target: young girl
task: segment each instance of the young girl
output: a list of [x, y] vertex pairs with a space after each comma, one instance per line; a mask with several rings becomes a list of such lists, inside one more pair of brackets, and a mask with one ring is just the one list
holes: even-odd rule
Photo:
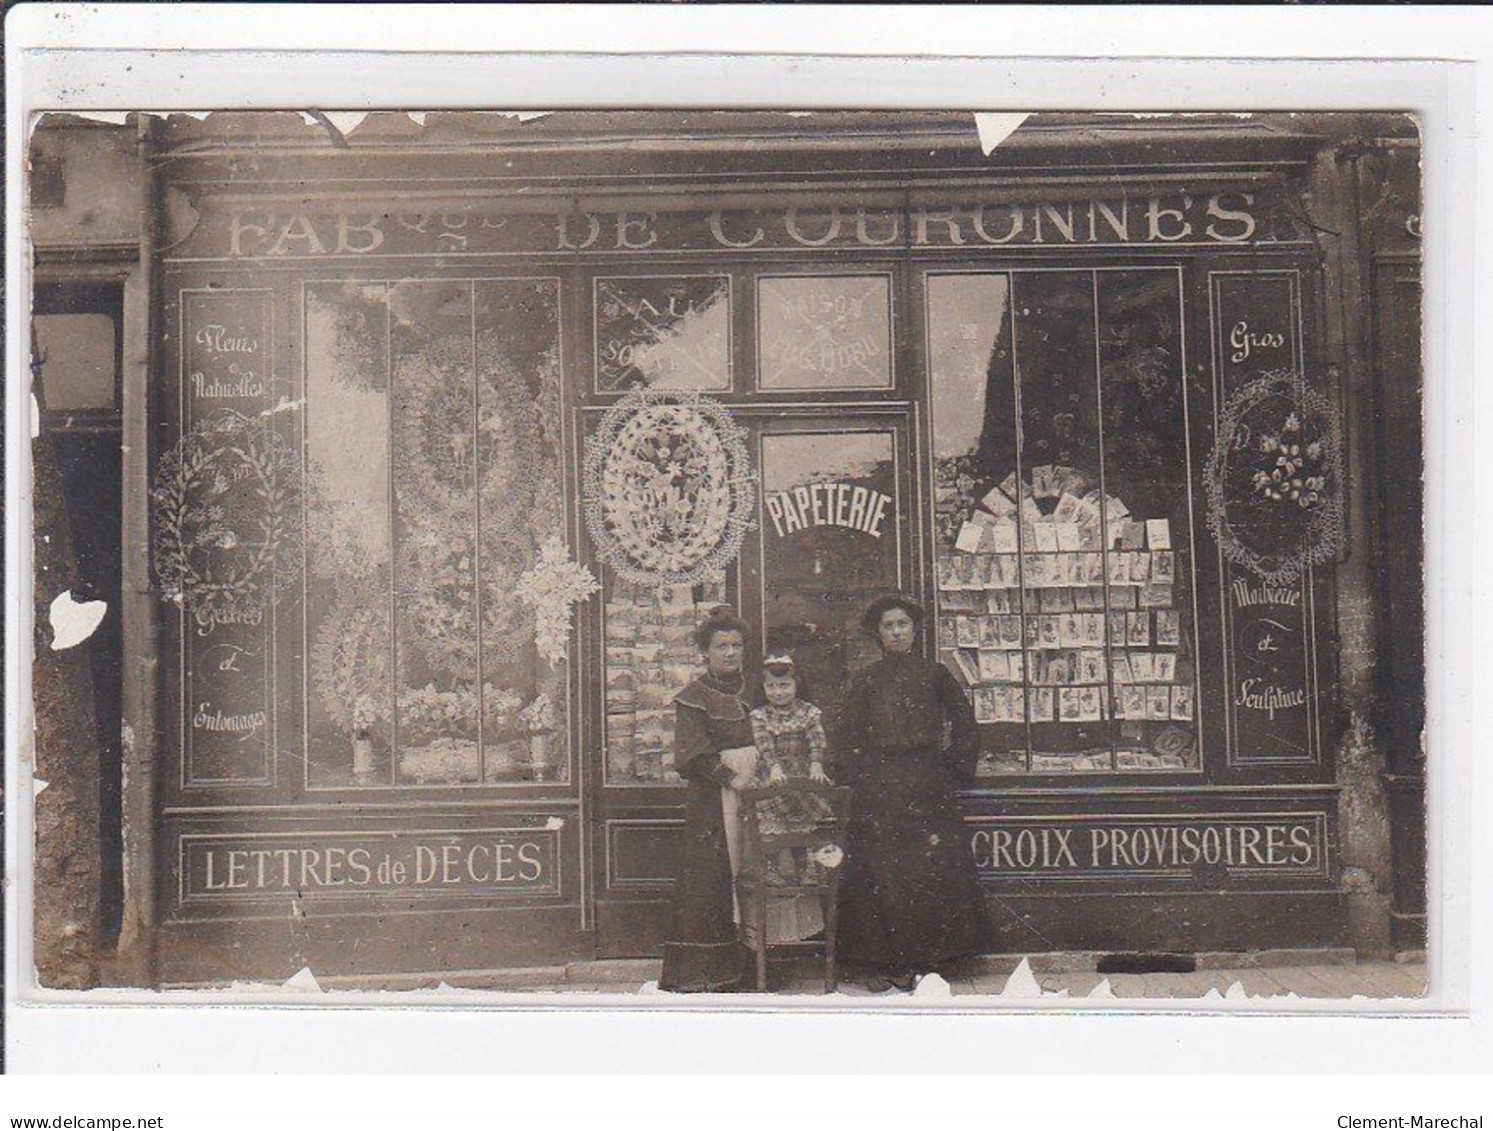
[[[777, 785], [797, 777], [828, 784], [823, 764], [827, 744], [820, 709], [798, 697], [798, 683], [791, 654], [775, 653], [763, 660], [764, 705], [752, 710], [749, 716], [759, 757], [752, 785], [759, 787]], [[819, 823], [832, 819], [832, 809], [825, 797], [804, 793], [785, 793], [757, 802], [758, 828], [766, 836], [812, 831]], [[769, 900], [767, 931], [772, 942], [805, 940], [825, 928], [819, 897], [806, 893], [797, 896]], [[774, 860], [763, 861], [764, 878], [767, 883], [813, 881], [822, 864], [803, 849], [782, 849]]]

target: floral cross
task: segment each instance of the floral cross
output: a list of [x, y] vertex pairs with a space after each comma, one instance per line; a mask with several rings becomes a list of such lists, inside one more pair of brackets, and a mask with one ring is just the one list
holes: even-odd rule
[[552, 534], [540, 547], [538, 561], [520, 577], [516, 589], [517, 595], [535, 608], [535, 645], [540, 654], [552, 667], [566, 658], [571, 625], [571, 607], [586, 600], [601, 587], [586, 567], [572, 560], [564, 539]]

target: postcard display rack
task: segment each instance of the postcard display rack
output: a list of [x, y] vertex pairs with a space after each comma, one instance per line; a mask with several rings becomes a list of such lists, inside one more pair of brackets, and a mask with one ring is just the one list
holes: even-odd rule
[[[1190, 728], [1194, 713], [1195, 671], [1185, 650], [1175, 598], [1176, 559], [1169, 519], [1134, 516], [1122, 500], [1089, 487], [1081, 471], [1066, 467], [1038, 466], [1029, 485], [1012, 475], [985, 493], [967, 518], [941, 527], [958, 530], [952, 546], [943, 548], [938, 564], [940, 654], [962, 684], [988, 737], [981, 760], [980, 774], [1186, 769]], [[1119, 727], [1078, 728], [1092, 744], [1078, 750], [1042, 750], [1042, 724], [1097, 724], [1113, 720]]]
[[688, 584], [655, 586], [618, 579], [605, 606], [606, 670], [606, 779], [613, 784], [679, 781], [673, 752], [674, 696], [698, 674], [700, 663], [692, 633], [709, 611], [725, 602], [725, 586], [721, 581], [697, 587]]

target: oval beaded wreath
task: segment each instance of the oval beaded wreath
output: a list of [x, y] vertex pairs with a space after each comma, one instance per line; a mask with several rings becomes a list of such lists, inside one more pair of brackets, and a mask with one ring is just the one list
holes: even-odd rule
[[1291, 582], [1313, 565], [1334, 559], [1343, 540], [1341, 422], [1337, 407], [1293, 372], [1282, 370], [1264, 374], [1238, 390], [1224, 406], [1207, 474], [1208, 524], [1226, 559], [1275, 584]]
[[697, 395], [641, 388], [610, 406], [587, 443], [585, 474], [587, 527], [599, 556], [627, 580], [652, 585], [697, 583], [721, 572], [737, 555], [746, 531], [753, 525], [756, 502], [755, 480], [747, 455], [744, 434], [722, 405]]

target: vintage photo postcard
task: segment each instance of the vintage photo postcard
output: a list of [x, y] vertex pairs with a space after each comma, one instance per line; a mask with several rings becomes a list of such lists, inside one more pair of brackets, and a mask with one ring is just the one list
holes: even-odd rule
[[716, 1007], [823, 994], [847, 1010], [902, 998], [1374, 999], [1408, 1009], [1428, 990], [1421, 409], [1421, 130], [1409, 112], [1256, 112], [758, 111], [46, 113], [32, 124], [26, 177], [35, 773], [29, 936], [38, 989], [209, 989], [257, 984], [410, 991], [445, 986], [533, 995], [708, 995]]

